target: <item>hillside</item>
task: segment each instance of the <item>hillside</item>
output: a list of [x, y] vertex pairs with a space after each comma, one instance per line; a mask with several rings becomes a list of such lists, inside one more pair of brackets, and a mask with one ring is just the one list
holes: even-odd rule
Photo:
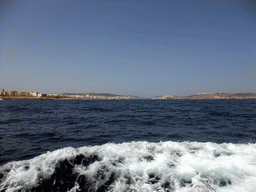
[[151, 98], [152, 99], [256, 99], [256, 93], [200, 93], [189, 96], [173, 96], [171, 95], [159, 96]]

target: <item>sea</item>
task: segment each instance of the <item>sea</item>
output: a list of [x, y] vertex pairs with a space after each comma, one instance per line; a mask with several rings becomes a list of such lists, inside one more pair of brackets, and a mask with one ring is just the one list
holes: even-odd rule
[[146, 100], [5, 100], [0, 101], [0, 192], [37, 192], [41, 191], [54, 192], [101, 192], [105, 191], [114, 192], [234, 192], [256, 192], [256, 100], [195, 100]]

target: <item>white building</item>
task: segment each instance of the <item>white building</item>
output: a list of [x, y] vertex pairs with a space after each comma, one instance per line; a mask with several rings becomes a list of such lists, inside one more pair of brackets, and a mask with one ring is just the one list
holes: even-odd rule
[[47, 94], [47, 96], [58, 96], [58, 94]]
[[30, 92], [30, 95], [36, 97], [37, 95], [37, 93], [35, 92]]

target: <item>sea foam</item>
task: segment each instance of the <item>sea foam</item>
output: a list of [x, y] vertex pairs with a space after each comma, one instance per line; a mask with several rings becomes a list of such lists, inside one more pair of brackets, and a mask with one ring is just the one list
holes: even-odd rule
[[113, 192], [128, 191], [148, 192], [153, 191], [206, 192], [223, 192], [225, 191], [240, 192], [244, 191], [249, 192], [255, 191], [256, 185], [256, 144], [234, 144], [228, 143], [218, 144], [214, 143], [184, 142], [169, 142], [156, 143], [146, 142], [134, 142], [118, 144], [110, 143], [104, 145], [87, 147], [75, 148], [69, 147], [46, 153], [29, 160], [22, 161], [10, 162], [0, 167], [0, 191], [68, 191], [72, 192], [79, 191], [109, 191]]

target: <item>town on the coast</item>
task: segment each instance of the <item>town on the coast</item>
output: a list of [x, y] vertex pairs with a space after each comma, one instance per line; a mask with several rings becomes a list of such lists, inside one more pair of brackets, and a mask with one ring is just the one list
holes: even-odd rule
[[75, 100], [82, 99], [86, 100], [86, 99], [90, 100], [95, 99], [107, 100], [111, 99], [115, 100], [126, 99], [136, 99], [139, 97], [132, 96], [120, 95], [104, 93], [72, 93], [52, 94], [48, 94], [37, 92], [29, 92], [23, 91], [25, 92], [15, 91], [5, 91], [4, 89], [0, 89], [0, 99], [3, 100]]
[[[52, 94], [48, 94], [37, 92], [30, 92], [22, 91], [24, 92], [16, 91], [5, 91], [4, 89], [0, 89], [0, 100], [79, 100], [77, 99], [86, 100], [112, 100], [135, 99], [145, 99], [140, 97], [127, 95], [120, 95], [108, 93], [72, 93]], [[164, 99], [256, 99], [256, 93], [198, 93], [193, 95], [187, 96], [180, 96], [170, 95], [158, 96], [150, 98], [151, 99], [159, 99], [157, 100]]]

